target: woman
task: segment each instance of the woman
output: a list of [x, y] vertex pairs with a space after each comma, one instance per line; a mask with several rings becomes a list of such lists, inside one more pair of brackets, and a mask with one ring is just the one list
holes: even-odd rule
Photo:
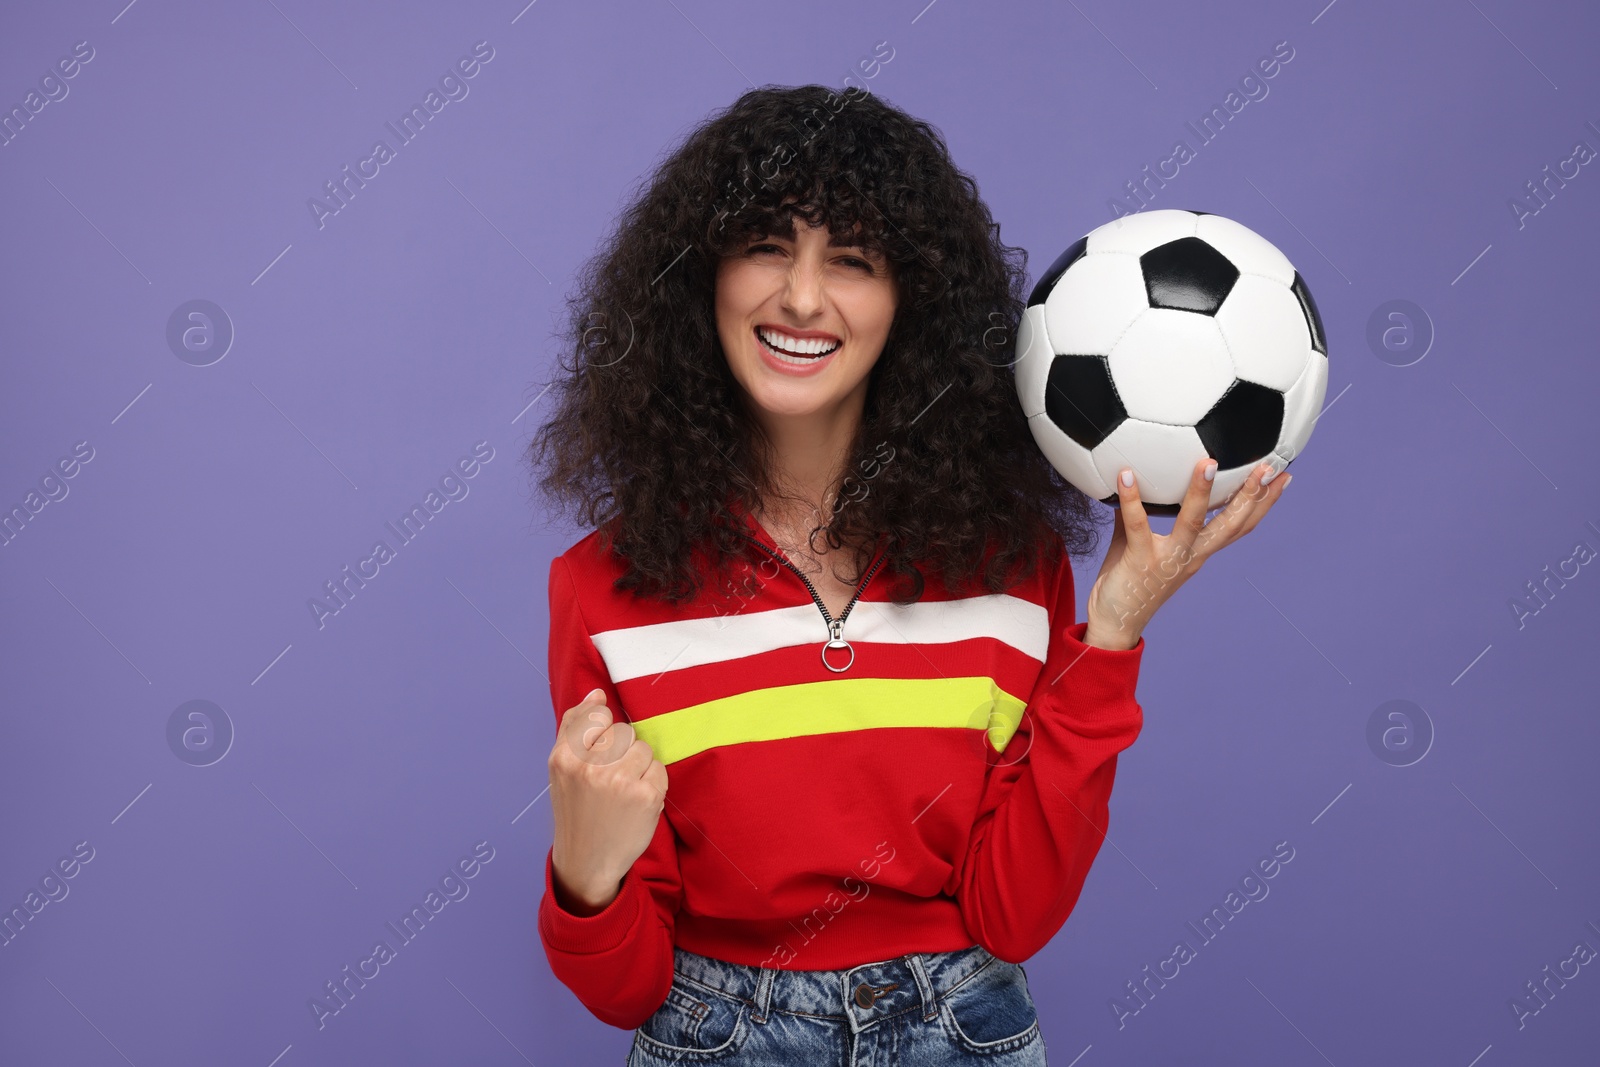
[[936, 130], [869, 94], [811, 87], [754, 89], [691, 132], [637, 197], [569, 303], [572, 356], [554, 387], [555, 411], [528, 449], [546, 494], [595, 530], [551, 563], [550, 685], [559, 729], [548, 763], [554, 824], [538, 927], [552, 970], [601, 1021], [636, 1030], [630, 1064], [860, 1062], [1042, 1064], [1045, 1047], [1022, 965], [1066, 922], [1104, 835], [1117, 756], [1143, 724], [1134, 689], [1149, 617], [1214, 551], [1252, 529], [1283, 491], [1267, 465], [1207, 524], [1210, 462], [1199, 465], [1171, 535], [1151, 533], [1131, 470], [1122, 478], [1111, 544], [1079, 623], [1068, 555], [1095, 549], [1092, 502], [1054, 473], [1031, 439], [1011, 377], [1012, 332], [1024, 309], [1025, 253], [1000, 243], [997, 224]]

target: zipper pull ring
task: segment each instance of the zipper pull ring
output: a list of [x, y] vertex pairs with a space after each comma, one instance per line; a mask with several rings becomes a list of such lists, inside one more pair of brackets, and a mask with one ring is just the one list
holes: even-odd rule
[[[853, 647], [841, 637], [843, 621], [835, 620], [830, 620], [829, 626], [830, 632], [830, 639], [822, 646], [821, 655], [824, 664], [831, 672], [840, 673], [848, 670], [853, 663], [854, 657]], [[841, 647], [849, 652], [849, 659], [841, 666], [835, 666], [829, 661], [828, 654], [829, 649]]]

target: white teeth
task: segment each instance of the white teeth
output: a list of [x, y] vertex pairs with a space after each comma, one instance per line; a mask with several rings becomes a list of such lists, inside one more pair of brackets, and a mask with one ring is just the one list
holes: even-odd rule
[[[782, 359], [784, 354], [813, 357], [829, 354], [839, 346], [839, 342], [816, 339], [800, 339], [770, 330], [758, 328], [758, 333], [762, 340]], [[785, 362], [808, 363], [811, 359], [784, 359]]]
[[816, 362], [817, 357], [811, 357], [793, 356], [769, 347], [770, 354], [779, 361], [784, 363], [805, 366]]

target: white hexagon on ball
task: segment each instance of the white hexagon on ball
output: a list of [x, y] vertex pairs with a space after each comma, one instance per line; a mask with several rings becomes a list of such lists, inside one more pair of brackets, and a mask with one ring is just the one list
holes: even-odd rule
[[1041, 304], [1027, 307], [1019, 323], [1016, 341], [1014, 371], [1017, 390], [1024, 414], [1029, 418], [1044, 412], [1049, 369], [1055, 354], [1045, 323], [1045, 306]]
[[1195, 429], [1189, 426], [1162, 425], [1131, 418], [1122, 422], [1091, 454], [1103, 484], [1114, 487], [1120, 471], [1126, 467], [1134, 469], [1138, 491], [1144, 499], [1180, 499], [1187, 490], [1195, 465], [1208, 454]]
[[1119, 338], [1149, 306], [1139, 260], [1134, 256], [1086, 254], [1062, 276], [1044, 303], [1046, 325], [1055, 354], [1108, 355]]
[[1298, 300], [1287, 286], [1258, 275], [1241, 275], [1215, 317], [1239, 378], [1285, 392], [1302, 375], [1312, 349], [1309, 328]]
[[1235, 378], [1233, 364], [1214, 318], [1178, 310], [1156, 308], [1146, 310], [1121, 338], [1108, 357], [1113, 383], [1129, 416], [1149, 422], [1193, 427], [1221, 398]]
[[1102, 478], [1089, 451], [1065, 434], [1044, 413], [1029, 419], [1029, 427], [1039, 448], [1056, 470], [1077, 488], [1098, 499], [1115, 494], [1114, 487]]
[[1328, 379], [1328, 357], [1313, 350], [1307, 365], [1299, 379], [1285, 393], [1285, 407], [1282, 431], [1275, 453], [1286, 464], [1298, 456], [1309, 440], [1321, 412]]
[[1277, 282], [1286, 288], [1292, 285], [1295, 269], [1285, 255], [1275, 246], [1252, 230], [1233, 220], [1219, 215], [1199, 215], [1195, 234], [1222, 253], [1244, 274], [1257, 274]]

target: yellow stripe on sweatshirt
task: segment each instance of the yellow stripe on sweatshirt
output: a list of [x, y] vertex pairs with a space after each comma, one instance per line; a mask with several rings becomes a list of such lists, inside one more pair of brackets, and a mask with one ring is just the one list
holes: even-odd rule
[[1019, 725], [1026, 702], [1001, 689], [990, 676], [948, 678], [851, 678], [762, 688], [693, 705], [632, 723], [638, 736], [651, 746], [656, 759], [667, 765], [712, 748], [751, 742], [891, 727], [964, 728], [986, 730], [992, 748], [1001, 753]]

